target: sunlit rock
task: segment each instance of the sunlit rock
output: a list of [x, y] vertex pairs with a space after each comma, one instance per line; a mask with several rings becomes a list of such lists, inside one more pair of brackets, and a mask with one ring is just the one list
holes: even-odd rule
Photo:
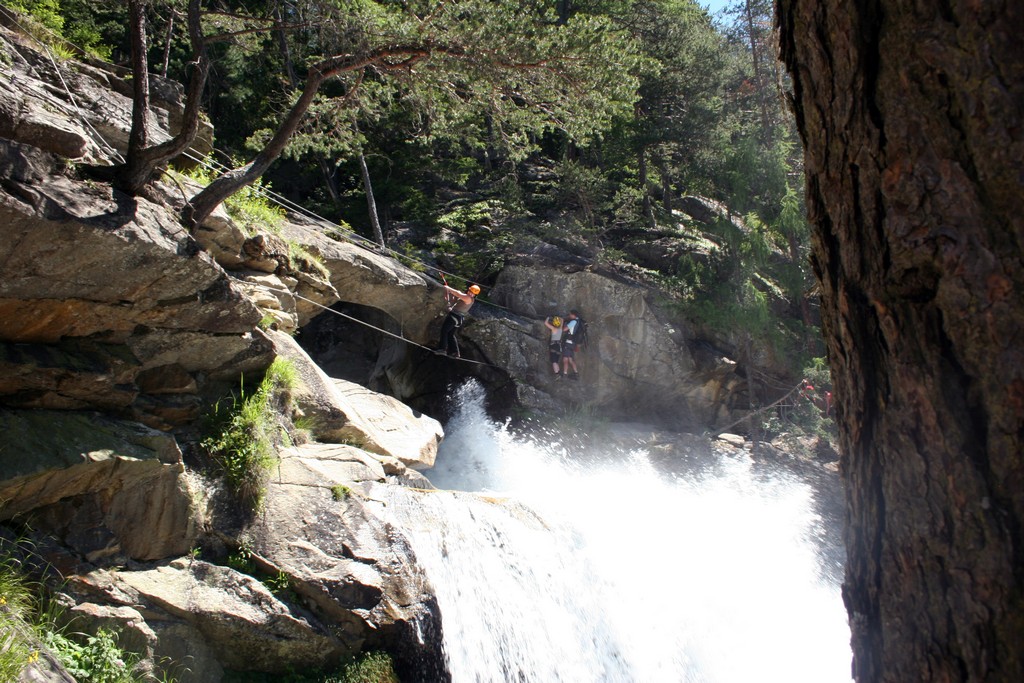
[[197, 521], [189, 486], [182, 476], [181, 452], [172, 437], [139, 424], [114, 420], [92, 413], [0, 410], [0, 433], [4, 433], [4, 445], [0, 452], [0, 521], [31, 516], [35, 529], [47, 531], [91, 560], [116, 557], [146, 560], [178, 555], [187, 551], [197, 535]]
[[264, 512], [249, 532], [253, 548], [268, 565], [289, 575], [292, 587], [320, 618], [335, 625], [334, 631], [350, 648], [383, 647], [400, 654], [414, 670], [422, 670], [426, 663], [438, 666], [441, 642], [423, 635], [436, 632], [440, 625], [432, 592], [401, 530], [388, 522], [384, 502], [368, 491], [367, 485], [385, 480], [384, 468], [368, 453], [346, 445], [309, 444], [283, 451], [280, 464], [268, 487]]

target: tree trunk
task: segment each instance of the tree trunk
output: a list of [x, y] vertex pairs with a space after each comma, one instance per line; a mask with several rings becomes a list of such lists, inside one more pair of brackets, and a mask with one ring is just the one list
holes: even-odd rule
[[279, 126], [275, 134], [263, 149], [247, 164], [223, 173], [192, 198], [183, 213], [183, 222], [190, 230], [203, 223], [218, 205], [237, 191], [258, 179], [283, 152], [288, 142], [299, 126], [305, 113], [314, 100], [322, 82], [327, 77], [315, 65], [309, 71], [304, 89]]
[[[190, 230], [201, 224], [220, 203], [242, 188], [257, 180], [283, 152], [291, 138], [298, 129], [306, 112], [315, 100], [321, 86], [326, 80], [340, 73], [361, 69], [376, 64], [378, 68], [401, 69], [410, 67], [419, 59], [428, 55], [431, 50], [422, 46], [388, 45], [363, 55], [344, 54], [332, 56], [310, 66], [301, 93], [279, 124], [274, 134], [266, 145], [249, 163], [224, 173], [193, 197], [182, 213], [182, 221]], [[401, 62], [384, 65], [384, 60], [393, 57], [401, 58]]]
[[173, 9], [171, 9], [169, 16], [165, 33], [163, 59], [161, 74], [162, 78], [166, 78], [168, 73], [171, 47], [173, 35], [174, 23], [177, 12]]
[[160, 165], [182, 153], [192, 144], [199, 130], [200, 100], [207, 79], [209, 64], [201, 28], [200, 0], [188, 0], [188, 28], [193, 50], [193, 71], [190, 77], [181, 129], [173, 138], [155, 146], [149, 146], [148, 122], [149, 104], [148, 39], [145, 18], [146, 0], [129, 0], [133, 77], [133, 112], [128, 154], [125, 165], [118, 171], [118, 187], [133, 195], [140, 193]]
[[571, 15], [572, 9], [572, 4], [571, 0], [558, 0], [557, 4], [558, 12], [558, 18], [557, 23], [560, 25], [565, 25], [568, 21]]
[[342, 199], [336, 178], [336, 174], [335, 170], [325, 157], [322, 156], [318, 158], [318, 162], [324, 181], [333, 204], [336, 210], [340, 209], [342, 205]]
[[366, 163], [365, 156], [361, 150], [359, 156], [360, 167], [368, 206], [368, 213], [376, 242], [382, 247], [386, 247], [380, 222], [378, 216], [377, 209], [373, 192], [370, 174]]
[[653, 230], [657, 228], [657, 225], [653, 210], [650, 194], [648, 178], [646, 155], [646, 148], [640, 147], [638, 154], [638, 180], [639, 188], [642, 194], [642, 210], [649, 229]]
[[129, 139], [128, 151], [129, 167], [132, 159], [137, 159], [148, 146], [149, 85], [147, 24], [146, 23], [146, 0], [128, 0], [129, 14], [130, 40], [132, 59], [132, 76], [133, 98], [132, 123]]
[[657, 164], [661, 180], [662, 190], [662, 207], [665, 213], [670, 216], [673, 209], [673, 199], [672, 176], [665, 159], [659, 155], [657, 158]]
[[287, 32], [283, 27], [285, 22], [281, 8], [279, 7], [274, 10], [274, 16], [278, 27], [275, 31], [278, 43], [278, 49], [281, 56], [284, 67], [285, 74], [292, 89], [296, 88], [298, 84], [298, 79], [293, 60], [291, 56], [287, 38]]
[[753, 73], [758, 95], [759, 104], [762, 120], [762, 139], [766, 145], [770, 144], [772, 132], [767, 102], [766, 86], [757, 34], [755, 30], [754, 11], [751, 0], [745, 0], [745, 16], [747, 23]]
[[753, 347], [753, 341], [749, 332], [743, 335], [741, 356], [746, 368], [749, 413], [748, 417], [749, 433], [751, 444], [751, 456], [758, 457], [760, 450], [759, 443], [761, 439], [761, 414], [760, 403], [757, 399], [754, 380]]
[[845, 537], [848, 555], [844, 596], [851, 623], [855, 678], [860, 681], [1024, 681], [1024, 186], [1024, 43], [1018, 34], [1024, 23], [1024, 4], [1016, 0], [921, 2], [888, 1], [780, 0], [778, 11], [782, 54], [793, 80], [795, 111], [805, 147], [808, 210], [813, 229], [813, 261], [822, 291], [822, 316], [834, 382], [848, 510]]

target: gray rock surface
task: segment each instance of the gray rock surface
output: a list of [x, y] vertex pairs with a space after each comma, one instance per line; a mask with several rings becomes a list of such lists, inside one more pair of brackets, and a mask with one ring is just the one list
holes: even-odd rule
[[[100, 62], [72, 62], [54, 56], [33, 41], [4, 27], [0, 27], [0, 46], [10, 58], [0, 73], [0, 137], [17, 140], [68, 159], [100, 165], [114, 163], [127, 152], [131, 121], [131, 70]], [[151, 138], [156, 145], [180, 130], [184, 106], [183, 87], [153, 74], [150, 79], [151, 97]], [[203, 121], [191, 152], [194, 157], [203, 158], [212, 150], [213, 131], [211, 124]]]
[[394, 398], [371, 391], [355, 383], [328, 377], [290, 336], [281, 332], [267, 331], [267, 337], [272, 340], [278, 355], [291, 360], [298, 372], [302, 384], [293, 393], [293, 399], [304, 415], [312, 421], [312, 432], [318, 440], [330, 443], [347, 443], [377, 454], [393, 457], [412, 469], [422, 469], [432, 467], [444, 430], [436, 420], [411, 408]]
[[351, 648], [386, 645], [390, 651], [404, 651], [407, 658], [435, 667], [440, 660], [440, 640], [422, 639], [418, 634], [439, 632], [439, 619], [431, 589], [400, 529], [388, 521], [393, 518], [381, 499], [369, 493], [368, 485], [384, 485], [385, 473], [382, 465], [366, 452], [347, 445], [309, 444], [282, 451], [280, 465], [268, 488], [265, 512], [251, 530], [252, 546], [267, 565], [288, 574], [294, 589], [320, 618], [336, 625], [334, 632]]
[[0, 433], [4, 434], [0, 488], [0, 521], [16, 518], [31, 518], [35, 529], [49, 532], [92, 561], [111, 558], [154, 559], [184, 554], [197, 536], [197, 519], [189, 486], [184, 477], [180, 450], [173, 438], [139, 424], [109, 419], [101, 415], [73, 412], [0, 410]]

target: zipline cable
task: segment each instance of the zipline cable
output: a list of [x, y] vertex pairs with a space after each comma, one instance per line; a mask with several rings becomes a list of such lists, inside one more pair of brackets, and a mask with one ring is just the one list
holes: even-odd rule
[[[263, 186], [249, 185], [250, 191], [267, 201], [280, 207], [302, 215], [323, 227], [335, 231], [347, 241], [377, 253], [384, 252], [384, 255], [390, 256], [403, 265], [407, 262], [419, 265], [429, 270], [434, 270], [440, 274], [446, 274], [469, 284], [475, 281], [442, 269], [434, 265], [407, 255], [387, 246], [382, 246], [378, 243], [350, 229], [345, 229], [310, 210], [283, 196]], [[232, 169], [208, 157], [201, 158], [193, 154], [189, 150], [181, 154], [209, 170], [221, 173]], [[480, 303], [518, 315], [514, 310], [487, 300], [481, 297], [476, 297]]]
[[757, 410], [752, 411], [741, 418], [723, 427], [713, 431], [712, 435], [716, 437], [725, 432], [730, 428], [744, 421], [762, 413], [780, 404], [804, 386], [804, 381], [802, 381], [786, 394], [777, 400]]
[[[444, 355], [438, 354], [431, 348], [408, 339], [401, 335], [393, 333], [344, 313], [297, 294], [292, 294], [295, 298], [300, 299], [324, 310], [365, 326], [388, 336], [406, 343], [407, 344], [421, 348], [436, 355]], [[447, 356], [452, 359], [479, 365], [492, 367], [508, 372], [499, 366], [494, 364], [461, 357]]]

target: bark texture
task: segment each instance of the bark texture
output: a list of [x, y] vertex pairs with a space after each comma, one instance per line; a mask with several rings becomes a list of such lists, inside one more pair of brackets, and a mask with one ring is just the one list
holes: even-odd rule
[[822, 314], [838, 404], [848, 508], [846, 539], [849, 557], [844, 594], [851, 621], [855, 679], [864, 681], [1024, 681], [1024, 467], [1021, 454], [1024, 437], [1024, 53], [1024, 4], [1016, 0], [874, 1], [780, 0], [778, 11], [782, 54], [792, 77], [794, 104], [805, 147], [809, 217], [814, 227], [814, 263], [822, 289]]

